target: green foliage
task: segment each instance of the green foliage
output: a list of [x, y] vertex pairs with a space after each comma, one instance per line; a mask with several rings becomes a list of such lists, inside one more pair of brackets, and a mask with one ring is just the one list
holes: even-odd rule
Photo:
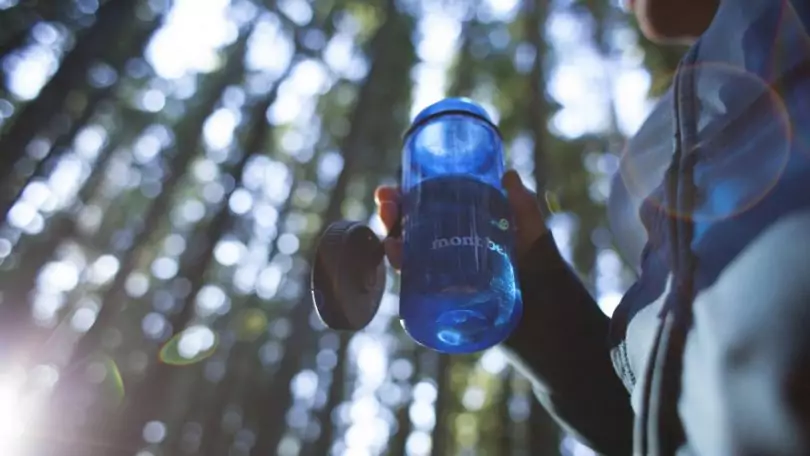
[[665, 47], [657, 46], [647, 40], [641, 39], [640, 42], [642, 49], [644, 49], [644, 65], [649, 69], [652, 79], [649, 95], [652, 97], [658, 97], [664, 94], [671, 84], [674, 73], [686, 49], [681, 46], [667, 46]]

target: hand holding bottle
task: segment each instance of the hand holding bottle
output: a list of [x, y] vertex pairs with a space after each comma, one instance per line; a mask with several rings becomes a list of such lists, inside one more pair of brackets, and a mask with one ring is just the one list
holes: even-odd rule
[[[519, 176], [513, 169], [504, 174], [502, 184], [507, 192], [509, 203], [516, 219], [517, 240], [517, 251], [518, 259], [522, 260], [524, 255], [536, 240], [547, 232], [544, 218], [534, 194], [524, 186]], [[388, 186], [378, 187], [375, 193], [375, 199], [377, 206], [377, 211], [387, 231], [392, 230], [400, 216], [399, 211], [399, 205], [401, 194], [398, 188]], [[386, 238], [385, 243], [385, 252], [390, 264], [397, 270], [401, 268], [402, 256], [402, 240], [398, 238]]]
[[390, 234], [382, 244], [369, 228], [357, 222], [339, 221], [332, 223], [320, 239], [311, 281], [313, 300], [322, 320], [331, 328], [356, 329], [366, 326], [376, 312], [385, 289], [384, 255], [401, 274], [399, 290], [399, 317], [403, 329], [416, 343], [440, 352], [462, 354], [484, 350], [505, 341], [521, 321], [523, 304], [517, 269], [518, 261], [546, 231], [542, 214], [535, 198], [524, 186], [515, 172], [504, 172], [503, 140], [497, 126], [485, 109], [468, 99], [448, 98], [428, 106], [416, 116], [404, 138], [401, 165], [401, 188], [379, 188], [375, 194], [381, 217]]

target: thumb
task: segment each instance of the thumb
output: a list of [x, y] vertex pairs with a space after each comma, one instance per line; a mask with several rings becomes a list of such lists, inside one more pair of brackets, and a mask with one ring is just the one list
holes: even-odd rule
[[535, 194], [525, 187], [520, 177], [513, 169], [505, 173], [502, 180], [502, 184], [506, 191], [509, 202], [515, 217], [517, 226], [518, 242], [518, 253], [520, 254], [526, 251], [534, 242], [538, 238], [547, 232], [544, 217], [537, 200]]
[[502, 184], [507, 193], [508, 199], [516, 216], [519, 218], [527, 212], [539, 211], [538, 205], [535, 195], [530, 190], [526, 188], [517, 172], [513, 170], [509, 170], [503, 175]]

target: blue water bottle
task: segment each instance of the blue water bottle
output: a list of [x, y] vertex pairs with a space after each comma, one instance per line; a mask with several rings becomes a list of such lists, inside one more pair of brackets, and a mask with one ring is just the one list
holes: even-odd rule
[[[498, 130], [484, 109], [467, 99], [449, 98], [432, 105], [418, 114], [406, 135], [402, 159], [401, 203], [403, 248], [400, 299], [400, 316], [404, 329], [418, 343], [443, 353], [471, 353], [491, 347], [506, 339], [519, 322], [522, 312], [522, 302], [515, 270], [515, 238], [512, 214], [500, 181], [504, 171], [503, 145]], [[356, 222], [341, 221], [330, 226], [321, 238], [312, 277], [313, 299], [321, 319], [334, 329], [359, 329], [366, 325], [378, 308], [385, 276], [382, 264], [382, 245], [369, 228]]]

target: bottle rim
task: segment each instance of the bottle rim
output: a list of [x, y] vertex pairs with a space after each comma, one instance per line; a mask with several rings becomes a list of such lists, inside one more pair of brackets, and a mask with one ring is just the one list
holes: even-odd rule
[[[440, 117], [451, 115], [460, 115], [474, 118], [483, 122], [495, 131], [498, 136], [502, 138], [500, 130], [481, 107], [475, 103], [469, 100], [461, 98], [447, 98], [431, 105], [421, 111], [416, 117], [414, 121], [403, 136], [403, 140], [407, 141], [408, 137], [420, 128], [436, 119]], [[451, 105], [446, 107], [443, 105]]]

